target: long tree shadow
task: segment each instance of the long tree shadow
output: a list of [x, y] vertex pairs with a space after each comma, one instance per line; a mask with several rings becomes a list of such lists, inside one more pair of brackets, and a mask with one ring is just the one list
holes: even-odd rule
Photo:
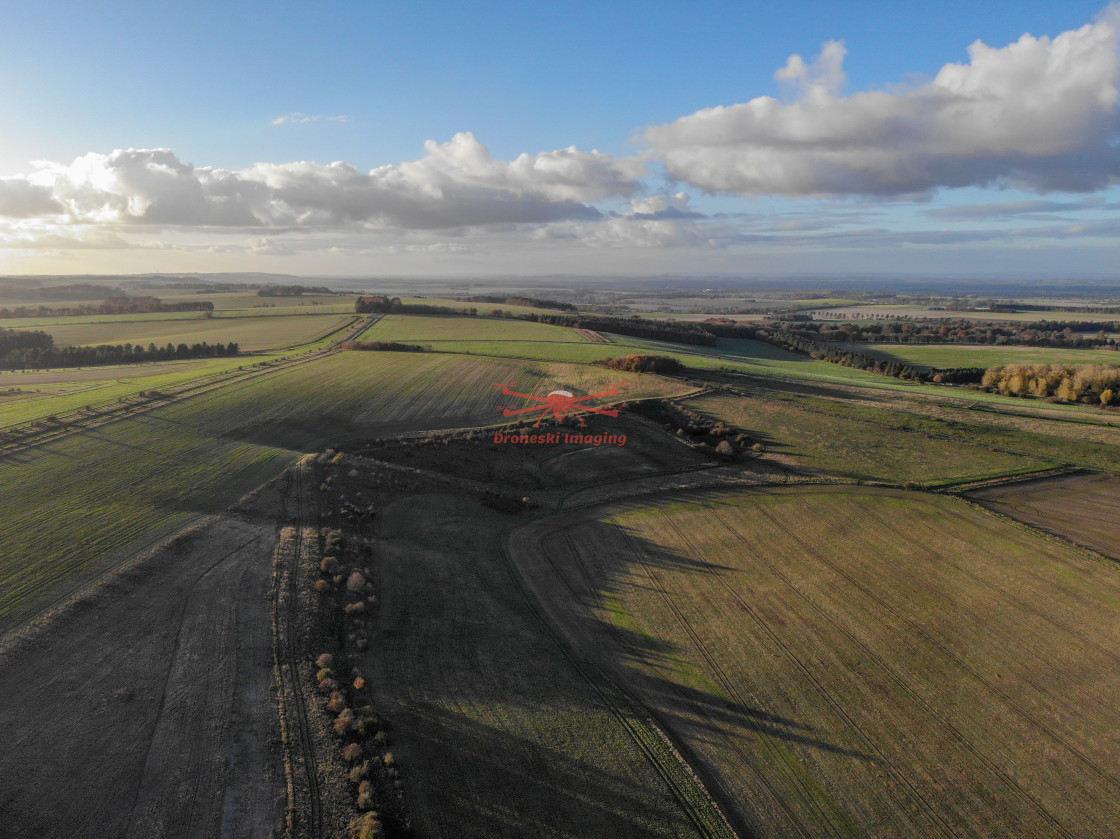
[[[414, 496], [392, 504], [380, 513], [379, 567], [384, 588], [368, 667], [375, 675], [377, 702], [393, 722], [405, 761], [419, 774], [420, 793], [413, 797], [422, 826], [433, 836], [626, 836], [695, 835], [629, 732], [648, 707], [688, 754], [688, 743], [745, 743], [762, 736], [796, 750], [818, 750], [843, 759], [871, 762], [874, 758], [847, 747], [833, 734], [734, 695], [716, 684], [691, 684], [681, 676], [681, 662], [691, 654], [678, 639], [645, 631], [621, 614], [609, 617], [612, 599], [644, 582], [634, 581], [634, 546], [608, 524], [591, 534], [597, 541], [596, 564], [568, 553], [538, 552], [534, 563], [517, 554], [516, 570], [503, 555], [500, 536], [507, 520], [464, 497]], [[667, 572], [712, 577], [737, 573], [733, 567], [703, 562], [650, 543], [640, 547], [645, 565]], [[747, 801], [721, 801], [741, 836], [751, 835], [758, 826]], [[618, 684], [639, 701], [615, 699]]]

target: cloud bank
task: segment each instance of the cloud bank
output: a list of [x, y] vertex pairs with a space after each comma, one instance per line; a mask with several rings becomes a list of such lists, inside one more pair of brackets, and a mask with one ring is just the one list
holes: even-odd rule
[[105, 154], [90, 153], [67, 164], [37, 161], [35, 172], [23, 178], [0, 181], [0, 215], [20, 218], [56, 214], [73, 223], [215, 227], [332, 228], [359, 224], [406, 229], [443, 229], [470, 226], [597, 218], [601, 213], [587, 202], [636, 194], [646, 166], [635, 158], [619, 159], [595, 151], [582, 152], [574, 147], [499, 161], [470, 133], [459, 133], [446, 143], [427, 142], [422, 159], [362, 172], [347, 163], [259, 163], [239, 171], [185, 164], [169, 149], [128, 149]]
[[1120, 118], [1118, 112], [1120, 6], [1114, 4], [1095, 22], [1053, 38], [1025, 35], [1008, 47], [994, 48], [977, 41], [968, 48], [969, 63], [944, 65], [932, 81], [902, 92], [870, 91], [842, 97], [844, 46], [830, 41], [811, 65], [793, 54], [775, 79], [796, 89], [797, 100], [787, 104], [766, 95], [741, 104], [705, 109], [644, 132], [643, 137], [673, 177], [710, 192], [799, 196], [857, 195], [898, 196], [946, 187], [1004, 186], [1034, 190], [1084, 192], [1104, 188], [1120, 179]]

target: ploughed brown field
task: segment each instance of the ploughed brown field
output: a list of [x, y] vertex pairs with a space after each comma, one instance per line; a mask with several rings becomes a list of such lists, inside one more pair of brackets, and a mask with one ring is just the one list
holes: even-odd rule
[[774, 488], [652, 496], [549, 516], [513, 532], [510, 555], [546, 614], [574, 647], [586, 652], [656, 714], [735, 822], [758, 836], [954, 837], [959, 836], [1081, 837], [1114, 835], [1120, 820], [1120, 575], [1114, 567], [950, 497], [865, 488], [831, 486]]
[[969, 497], [996, 511], [1095, 550], [1120, 562], [1120, 477], [1098, 474], [1075, 474], [985, 488], [968, 493]]

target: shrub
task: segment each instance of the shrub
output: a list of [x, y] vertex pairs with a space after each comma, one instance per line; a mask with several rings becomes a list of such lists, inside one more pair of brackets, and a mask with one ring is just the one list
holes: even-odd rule
[[361, 691], [364, 687], [366, 683], [364, 678], [361, 675], [355, 678], [353, 683], [353, 687], [355, 691]]
[[764, 446], [760, 443], [756, 443], [751, 446], [751, 450], [756, 453], [760, 453], [764, 451]]
[[343, 751], [342, 755], [345, 760], [350, 763], [354, 763], [362, 758], [363, 752], [361, 745], [357, 743], [350, 743]]
[[353, 783], [359, 783], [364, 779], [368, 777], [370, 770], [370, 762], [367, 760], [352, 767], [349, 773], [349, 780]]
[[716, 454], [722, 458], [729, 461], [734, 458], [734, 449], [731, 443], [726, 440], [722, 440], [716, 447]]
[[364, 576], [359, 570], [355, 569], [350, 575], [347, 581], [346, 586], [347, 590], [356, 593], [362, 592], [366, 586], [366, 580]]
[[357, 801], [357, 807], [361, 810], [373, 810], [375, 806], [372, 784], [367, 780], [363, 780], [359, 786]]
[[348, 826], [348, 830], [350, 839], [380, 839], [384, 834], [383, 829], [376, 812], [369, 812], [350, 822]]
[[354, 712], [348, 708], [343, 709], [334, 723], [334, 730], [337, 735], [342, 736], [346, 734], [351, 728], [354, 722]]
[[351, 615], [360, 614], [366, 610], [366, 603], [360, 600], [359, 602], [350, 604], [345, 607], [346, 614]]
[[389, 752], [384, 755], [383, 760], [385, 767], [391, 767], [395, 764], [395, 760], [393, 754]]

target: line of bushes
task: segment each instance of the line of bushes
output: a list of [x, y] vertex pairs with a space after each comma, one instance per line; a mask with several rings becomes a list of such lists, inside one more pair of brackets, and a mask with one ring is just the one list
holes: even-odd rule
[[12, 309], [0, 307], [0, 318], [57, 317], [120, 314], [155, 313], [194, 311], [213, 312], [214, 304], [208, 301], [196, 301], [173, 303], [162, 303], [158, 297], [132, 297], [122, 295], [107, 298], [103, 303], [64, 307], [36, 306], [19, 306]]
[[[323, 527], [320, 531], [322, 554], [313, 588], [318, 594], [318, 613], [323, 625], [323, 637], [339, 639], [339, 653], [324, 652], [316, 658], [314, 679], [323, 712], [333, 717], [330, 726], [347, 769], [346, 777], [357, 813], [348, 824], [348, 834], [355, 839], [411, 835], [411, 826], [404, 814], [403, 781], [390, 748], [387, 724], [371, 704], [370, 688], [355, 657], [368, 649], [371, 623], [378, 601], [373, 574], [369, 569], [374, 554], [368, 542], [352, 539], [339, 528]], [[325, 503], [320, 509], [329, 509], [350, 525], [377, 515], [372, 503], [353, 504], [341, 485], [345, 454], [329, 448], [316, 459], [317, 464], [328, 469], [319, 486]]]
[[211, 345], [205, 342], [189, 345], [182, 343], [176, 345], [169, 343], [164, 347], [158, 347], [152, 342], [146, 347], [129, 343], [117, 345], [46, 347], [34, 346], [11, 350], [0, 356], [0, 369], [34, 369], [95, 366], [195, 358], [232, 357], [239, 355], [239, 345], [235, 342]]
[[343, 349], [347, 350], [368, 351], [424, 352], [425, 348], [421, 345], [405, 344], [395, 342], [379, 341], [348, 341], [343, 344]]

